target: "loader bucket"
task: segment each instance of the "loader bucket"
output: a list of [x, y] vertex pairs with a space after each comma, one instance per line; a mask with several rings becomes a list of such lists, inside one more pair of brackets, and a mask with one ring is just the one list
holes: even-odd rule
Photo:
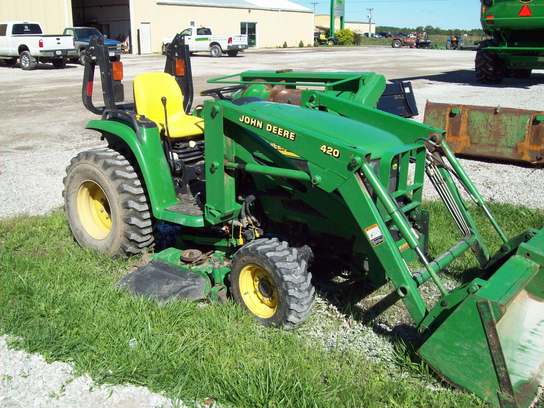
[[436, 328], [431, 328], [432, 333], [417, 352], [445, 380], [474, 393], [494, 406], [528, 407], [537, 396], [539, 387], [544, 384], [544, 229], [533, 237], [520, 245], [516, 252], [487, 280], [477, 279], [451, 292], [448, 297], [454, 298], [464, 291], [468, 295], [454, 308], [446, 313], [447, 317], [436, 320]]
[[427, 102], [425, 113], [425, 123], [432, 126], [446, 130], [447, 141], [457, 155], [479, 159], [519, 163], [527, 165], [544, 165], [544, 112], [498, 107], [492, 107], [461, 105], [452, 105], [439, 103]]

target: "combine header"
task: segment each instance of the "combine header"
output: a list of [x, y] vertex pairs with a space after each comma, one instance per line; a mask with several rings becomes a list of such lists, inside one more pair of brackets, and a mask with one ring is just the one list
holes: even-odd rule
[[425, 113], [425, 123], [438, 128], [445, 129], [447, 136], [447, 141], [456, 154], [475, 159], [480, 159], [504, 162], [510, 162], [527, 166], [544, 166], [544, 112], [499, 107], [490, 107], [463, 105], [455, 105], [427, 102]]
[[[494, 406], [529, 406], [542, 382], [544, 369], [544, 230], [529, 230], [516, 237], [507, 237], [444, 139], [444, 131], [378, 109], [386, 86], [384, 77], [372, 73], [251, 71], [210, 81], [224, 86], [202, 93], [214, 97], [192, 111], [181, 90], [190, 82], [190, 61], [183, 46], [168, 54], [167, 72], [145, 73], [134, 77], [135, 104], [118, 105], [108, 78], [119, 79], [120, 67], [113, 68], [97, 42], [89, 50], [82, 93], [85, 105], [102, 117], [87, 124], [107, 142], [108, 147], [82, 152], [70, 162], [65, 181], [65, 210], [74, 237], [81, 245], [113, 255], [131, 255], [143, 252], [154, 243], [154, 226], [160, 221], [181, 225], [175, 238], [176, 245], [155, 254], [152, 262], [125, 277], [124, 284], [133, 292], [165, 299], [174, 296], [198, 299], [231, 296], [262, 324], [291, 328], [303, 323], [310, 312], [315, 292], [312, 283], [311, 264], [326, 256], [379, 285], [391, 282], [412, 317], [423, 341], [418, 353], [447, 381], [477, 394]], [[447, 251], [432, 258], [427, 252], [429, 214], [421, 207], [425, 174], [436, 189], [459, 231], [457, 242]], [[478, 276], [450, 290], [440, 274], [456, 259], [470, 251], [482, 266]], [[458, 189], [465, 190], [484, 214], [503, 244], [497, 253], [492, 254]], [[92, 101], [92, 76], [96, 65], [100, 65], [105, 107], [95, 107]], [[441, 295], [435, 305], [427, 305], [420, 288], [426, 281], [435, 285]]]

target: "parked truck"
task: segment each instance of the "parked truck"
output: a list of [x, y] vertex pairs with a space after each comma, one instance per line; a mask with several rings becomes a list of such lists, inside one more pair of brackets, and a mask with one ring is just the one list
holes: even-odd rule
[[19, 59], [20, 67], [24, 70], [32, 70], [36, 68], [38, 63], [52, 63], [55, 68], [63, 68], [66, 64], [67, 59], [78, 55], [74, 47], [74, 40], [72, 36], [68, 35], [44, 35], [43, 30], [40, 24], [36, 22], [19, 21], [0, 22], [0, 59], [7, 65], [14, 66]]
[[[239, 35], [217, 36], [212, 34], [212, 29], [205, 27], [200, 27], [192, 26], [182, 31], [180, 35], [184, 37], [185, 42], [189, 47], [190, 53], [201, 52], [208, 52], [213, 57], [220, 57], [225, 54], [231, 57], [236, 57], [239, 52], [248, 48], [248, 40], [247, 35]], [[173, 38], [168, 38], [163, 41], [163, 54], [171, 42]]]
[[544, 0], [482, 0], [481, 18], [482, 26], [485, 32], [491, 39], [481, 42], [477, 54], [475, 64], [477, 80], [484, 83], [499, 83], [506, 77], [527, 78], [531, 76], [533, 69], [544, 69]]
[[104, 45], [109, 49], [110, 57], [119, 56], [121, 53], [121, 42], [105, 37], [96, 27], [68, 27], [64, 29], [63, 35], [71, 35], [74, 39], [74, 46], [78, 54], [72, 59], [75, 62], [79, 61], [80, 65], [84, 65], [86, 56], [86, 50], [88, 47], [92, 37], [100, 38], [104, 38]]

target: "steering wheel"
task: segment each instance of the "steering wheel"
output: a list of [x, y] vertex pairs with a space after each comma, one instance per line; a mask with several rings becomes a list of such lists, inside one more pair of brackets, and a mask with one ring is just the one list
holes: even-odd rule
[[239, 85], [232, 85], [219, 88], [215, 88], [202, 91], [200, 94], [202, 96], [211, 96], [215, 98], [224, 100], [231, 98], [224, 94], [231, 94], [239, 90], [246, 88], [246, 85]]

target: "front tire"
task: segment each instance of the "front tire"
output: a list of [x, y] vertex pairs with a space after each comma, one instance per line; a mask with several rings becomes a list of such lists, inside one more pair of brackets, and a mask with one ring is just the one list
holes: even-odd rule
[[308, 269], [308, 252], [289, 247], [287, 243], [280, 241], [276, 238], [270, 239], [264, 238], [253, 241], [239, 249], [232, 258], [231, 273], [231, 292], [235, 300], [250, 313], [263, 325], [281, 327], [289, 329], [295, 327], [304, 322], [310, 313], [315, 294], [315, 290], [311, 282], [312, 276]]
[[112, 256], [129, 256], [142, 253], [154, 243], [152, 219], [147, 198], [139, 176], [127, 158], [119, 152], [109, 148], [102, 148], [79, 153], [71, 162], [66, 171], [67, 175], [64, 179], [64, 188], [65, 212], [75, 240], [83, 247], [99, 251]]
[[403, 43], [399, 40], [394, 40], [392, 43], [392, 47], [395, 48], [401, 48], [402, 44]]
[[210, 47], [210, 56], [214, 58], [216, 58], [221, 57], [223, 53], [221, 48], [219, 45], [215, 44]]
[[504, 79], [506, 72], [504, 64], [496, 54], [480, 49], [479, 49], [476, 56], [475, 65], [476, 77], [479, 82], [487, 84], [498, 84]]
[[29, 51], [22, 51], [19, 58], [21, 69], [27, 71], [36, 69], [38, 63], [36, 59], [31, 55]]

